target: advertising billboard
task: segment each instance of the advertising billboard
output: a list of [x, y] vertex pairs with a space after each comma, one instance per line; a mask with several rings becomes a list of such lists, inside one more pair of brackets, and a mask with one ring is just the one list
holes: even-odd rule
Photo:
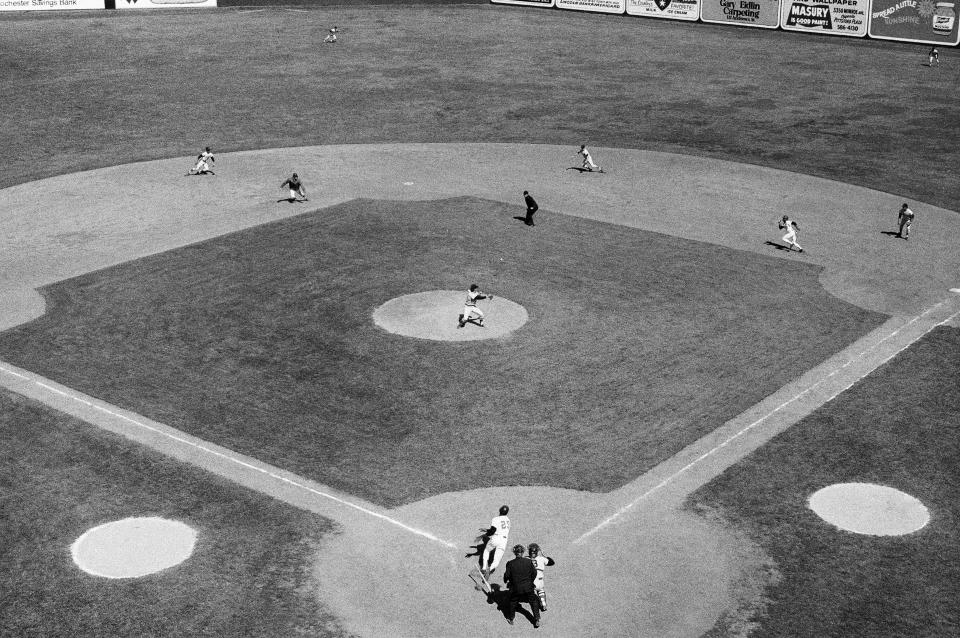
[[695, 21], [699, 18], [700, 10], [700, 0], [627, 0], [626, 13], [630, 15], [681, 20]]
[[0, 11], [20, 11], [53, 10], [105, 9], [105, 0], [0, 0]]
[[777, 28], [779, 24], [780, 0], [702, 0], [700, 17], [703, 22], [762, 28]]
[[593, 12], [610, 13], [624, 13], [626, 0], [556, 0], [555, 6], [562, 9], [567, 9]]
[[554, 6], [554, 0], [491, 0], [492, 3], [505, 4], [528, 6], [537, 6], [550, 8]]
[[217, 0], [115, 0], [116, 9], [146, 9], [169, 8], [202, 7], [217, 7]]
[[782, 0], [781, 9], [781, 27], [786, 30], [813, 33], [861, 37], [866, 36], [869, 19], [869, 0]]
[[870, 36], [875, 38], [942, 45], [957, 45], [959, 40], [956, 13], [956, 6], [954, 2], [935, 2], [931, 0], [873, 0], [868, 32]]

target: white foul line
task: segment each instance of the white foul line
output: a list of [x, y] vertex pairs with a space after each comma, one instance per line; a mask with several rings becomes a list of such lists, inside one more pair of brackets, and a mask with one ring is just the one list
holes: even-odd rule
[[[776, 413], [805, 395], [835, 375], [855, 361], [862, 359], [866, 354], [897, 334], [906, 327], [919, 320], [927, 314], [935, 310], [945, 302], [941, 301], [908, 321], [869, 347], [802, 391], [743, 428], [655, 485], [575, 540], [572, 544], [578, 544], [614, 521], [651, 495], [671, 483], [677, 478], [722, 449]], [[959, 311], [946, 319], [926, 329], [922, 334], [887, 357], [882, 361], [847, 385], [833, 394], [820, 405], [826, 404], [851, 387], [868, 374], [881, 366], [935, 328], [948, 322], [960, 315]]]
[[116, 412], [81, 397], [52, 386], [35, 378], [21, 374], [0, 364], [0, 371], [32, 383], [46, 390], [128, 422], [136, 426], [168, 438], [179, 443], [189, 445], [199, 450], [248, 469], [253, 470], [277, 480], [340, 504], [350, 507], [363, 513], [378, 518], [412, 533], [422, 536], [430, 540], [451, 548], [456, 548], [455, 544], [439, 538], [428, 532], [410, 526], [388, 516], [316, 489], [271, 471], [246, 462], [232, 455], [218, 451]]

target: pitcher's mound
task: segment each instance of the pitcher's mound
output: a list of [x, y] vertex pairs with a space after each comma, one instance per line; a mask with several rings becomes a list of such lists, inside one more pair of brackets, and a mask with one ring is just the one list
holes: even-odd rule
[[509, 334], [528, 322], [528, 314], [522, 306], [494, 294], [494, 300], [479, 300], [478, 307], [486, 314], [481, 327], [476, 321], [466, 323], [462, 329], [458, 327], [457, 317], [463, 311], [466, 291], [437, 290], [406, 295], [389, 300], [374, 311], [373, 316], [376, 325], [392, 333], [404, 336], [443, 341], [467, 341], [496, 338]]
[[893, 488], [869, 483], [844, 483], [827, 486], [814, 493], [809, 500], [809, 506], [823, 519], [841, 529], [862, 534], [885, 536], [908, 534], [924, 527], [930, 519], [928, 509], [915, 497]]

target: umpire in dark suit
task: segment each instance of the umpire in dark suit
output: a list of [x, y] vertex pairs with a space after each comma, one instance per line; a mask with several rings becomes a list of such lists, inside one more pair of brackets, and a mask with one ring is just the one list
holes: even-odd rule
[[538, 209], [538, 204], [530, 194], [526, 191], [523, 192], [526, 208], [526, 216], [524, 221], [526, 225], [534, 226], [533, 217], [534, 213], [536, 213]]
[[534, 583], [537, 574], [536, 567], [532, 560], [524, 556], [525, 547], [518, 544], [512, 549], [516, 557], [507, 563], [504, 575], [504, 581], [510, 592], [510, 601], [507, 618], [508, 623], [513, 624], [517, 608], [520, 603], [526, 603], [530, 605], [534, 619], [534, 627], [540, 627], [540, 608], [539, 599], [535, 592]]

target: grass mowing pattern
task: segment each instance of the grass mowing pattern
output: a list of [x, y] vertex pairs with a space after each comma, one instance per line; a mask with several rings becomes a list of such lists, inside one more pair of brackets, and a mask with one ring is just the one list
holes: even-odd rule
[[[45, 289], [53, 310], [39, 320], [0, 335], [0, 356], [67, 385], [228, 447], [384, 505], [397, 505], [447, 491], [499, 485], [549, 485], [604, 492], [628, 482], [881, 323], [884, 318], [827, 295], [817, 283], [818, 267], [562, 215], [542, 214], [535, 230], [513, 219], [516, 207], [470, 198], [430, 202], [355, 201], [86, 275]], [[525, 306], [532, 319], [506, 340], [443, 344], [390, 335], [373, 325], [371, 311], [395, 296], [434, 289], [465, 289], [472, 283]]]
[[[750, 637], [842, 638], [941, 637], [957, 635], [960, 624], [960, 492], [960, 447], [956, 417], [960, 412], [960, 329], [940, 327], [835, 400], [797, 424], [690, 497], [690, 503], [718, 509], [723, 516], [747, 531], [775, 561], [781, 574], [780, 584], [766, 591], [772, 601], [760, 628]], [[898, 537], [874, 537], [842, 531], [823, 521], [806, 506], [809, 495], [824, 486], [839, 482], [873, 482], [894, 487], [918, 497], [931, 511], [931, 522], [916, 533]]]
[[[0, 636], [69, 636], [73, 638], [109, 636], [274, 636], [281, 638], [296, 635], [333, 637], [345, 635], [317, 602], [309, 580], [310, 559], [322, 537], [333, 530], [330, 522], [177, 462], [4, 390], [0, 394], [0, 433], [5, 444], [0, 448], [0, 555]], [[113, 580], [87, 575], [73, 564], [69, 546], [88, 528], [116, 519], [153, 514], [181, 520], [199, 531], [193, 556], [179, 565], [142, 578]]]

